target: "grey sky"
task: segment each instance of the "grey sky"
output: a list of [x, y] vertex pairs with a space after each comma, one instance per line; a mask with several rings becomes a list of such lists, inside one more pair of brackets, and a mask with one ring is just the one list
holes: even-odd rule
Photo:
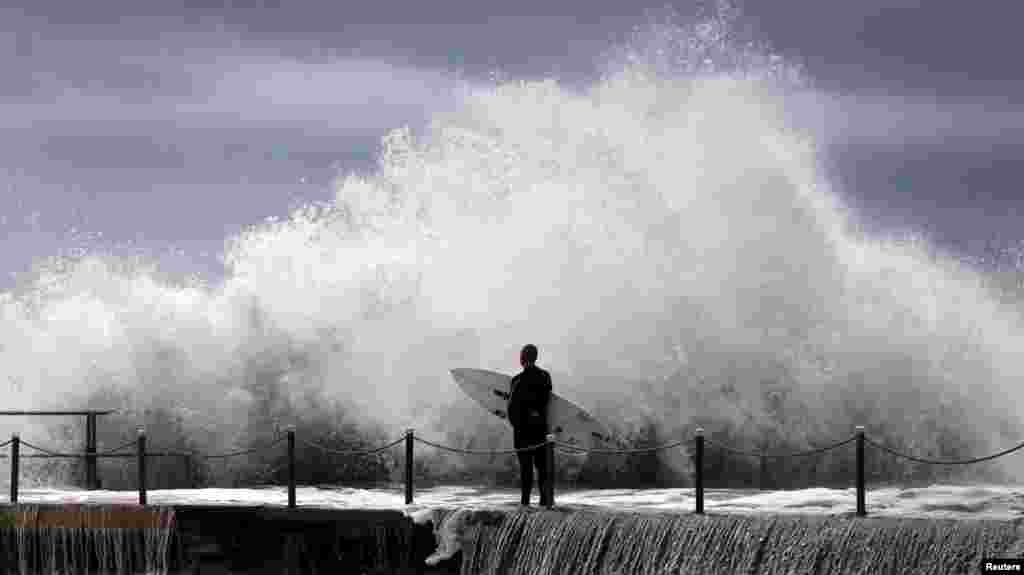
[[[47, 0], [0, 6], [0, 282], [6, 287], [35, 260], [73, 247], [73, 232], [102, 232], [108, 245], [131, 243], [144, 251], [160, 252], [170, 271], [217, 273], [215, 256], [227, 236], [268, 216], [281, 215], [296, 202], [327, 198], [326, 183], [339, 170], [371, 167], [381, 137], [388, 129], [418, 122], [447, 105], [456, 67], [468, 76], [485, 78], [495, 67], [516, 78], [554, 75], [565, 83], [583, 83], [598, 71], [604, 52], [665, 10], [662, 2], [220, 2], [59, 2]], [[1024, 45], [1016, 29], [1024, 18], [1024, 4], [1015, 1], [953, 2], [775, 0], [744, 5], [742, 22], [756, 38], [804, 66], [819, 92], [792, 106], [796, 121], [819, 133], [833, 180], [842, 193], [881, 228], [922, 227], [949, 245], [970, 249], [995, 236], [1007, 241], [1018, 237], [1017, 215], [1024, 207], [1020, 161], [1024, 145], [1024, 79], [1019, 61]], [[682, 16], [694, 14], [693, 3], [677, 4]], [[171, 248], [184, 250], [184, 255], [166, 255]]]

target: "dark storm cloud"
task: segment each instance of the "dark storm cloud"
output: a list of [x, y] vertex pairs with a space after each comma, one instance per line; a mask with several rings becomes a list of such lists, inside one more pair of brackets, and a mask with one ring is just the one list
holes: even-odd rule
[[224, 239], [241, 228], [303, 201], [327, 198], [329, 180], [341, 169], [367, 169], [372, 163], [382, 135], [392, 128], [418, 121], [451, 101], [451, 78], [441, 71], [419, 70], [385, 62], [342, 58], [320, 62], [298, 61], [271, 47], [247, 43], [234, 33], [202, 24], [189, 29], [178, 20], [139, 15], [61, 14], [53, 19], [36, 5], [31, 12], [5, 7], [0, 22], [0, 64], [5, 72], [0, 87], [0, 212], [4, 271], [27, 269], [33, 259], [66, 251], [69, 229], [102, 231], [108, 243], [132, 243], [161, 253], [170, 244], [207, 242], [207, 252], [217, 253]]
[[1024, 50], [1024, 41], [1019, 33], [1019, 24], [1024, 18], [1024, 4], [1012, 1], [997, 1], [982, 3], [911, 0], [872, 0], [856, 2], [805, 2], [798, 0], [779, 0], [771, 2], [748, 3], [748, 14], [754, 17], [758, 28], [776, 48], [805, 62], [819, 82], [837, 86], [903, 92], [929, 92], [941, 95], [979, 95], [1012, 99], [1019, 103], [1024, 92], [1024, 79], [1020, 74], [1019, 56]]
[[941, 98], [921, 96], [832, 94], [819, 91], [791, 97], [786, 103], [795, 125], [811, 130], [821, 141], [837, 144], [870, 144], [886, 149], [891, 147], [961, 140], [984, 139], [1000, 142], [1009, 140], [1024, 141], [1024, 115], [1017, 109], [1004, 103], [962, 98]]
[[[398, 58], [418, 66], [450, 66], [459, 62], [478, 74], [498, 65], [515, 74], [540, 74], [559, 68], [564, 75], [591, 72], [610, 43], [627, 39], [635, 27], [643, 27], [652, 19], [689, 20], [697, 13], [712, 14], [716, 2], [599, 1], [441, 2], [408, 3], [386, 2], [281, 1], [266, 3], [234, 2], [230, 8], [196, 8], [193, 12], [218, 21], [256, 41], [286, 46], [298, 53], [313, 53], [320, 50], [358, 51], [367, 56]], [[1024, 91], [1024, 82], [1019, 73], [1019, 54], [1024, 52], [1024, 43], [1017, 31], [1024, 18], [1024, 4], [1010, 0], [984, 3], [893, 0], [831, 1], [775, 0], [768, 2], [733, 2], [744, 16], [740, 25], [790, 58], [801, 61], [826, 88], [922, 91], [980, 95], [1011, 92], [1019, 97]]]
[[[339, 168], [369, 169], [386, 130], [418, 122], [452, 103], [450, 91], [455, 71], [480, 80], [497, 68], [514, 77], [554, 76], [567, 85], [585, 85], [601, 70], [606, 53], [653, 19], [684, 22], [695, 14], [694, 3], [679, 3], [676, 16], [660, 2], [292, 2], [63, 2], [40, 0], [0, 6], [0, 209], [8, 222], [0, 230], [7, 238], [0, 256], [20, 270], [33, 257], [55, 253], [65, 229], [74, 226], [104, 230], [107, 236], [163, 242], [207, 240], [213, 251], [233, 229], [283, 211], [294, 201], [326, 198], [326, 184]], [[845, 192], [884, 211], [930, 213], [988, 196], [960, 185], [970, 177], [1005, 196], [1020, 178], [1019, 170], [1003, 162], [980, 167], [981, 158], [964, 152], [999, 145], [1005, 150], [1022, 141], [1020, 113], [1024, 92], [1018, 61], [1024, 47], [1016, 29], [1024, 13], [1021, 2], [968, 3], [887, 1], [831, 2], [777, 1], [741, 3], [740, 30], [805, 67], [817, 90], [789, 105], [796, 124], [813, 132], [844, 172], [835, 174]], [[891, 171], [922, 154], [925, 146], [947, 174], [945, 186], [927, 188], [865, 181], [864, 174]], [[937, 170], [914, 160], [924, 175]]]
[[[110, 2], [70, 3], [47, 0], [5, 9], [7, 21], [28, 22], [16, 40], [23, 48], [42, 27], [58, 31], [68, 42], [95, 41], [105, 35], [121, 40], [136, 40], [174, 50], [187, 49], [160, 36], [199, 31], [233, 33], [253, 45], [269, 46], [289, 55], [311, 57], [331, 51], [348, 55], [357, 53], [369, 59], [390, 58], [421, 67], [449, 67], [459, 61], [473, 71], [484, 72], [496, 65], [514, 72], [544, 73], [557, 66], [571, 73], [590, 69], [611, 41], [627, 39], [633, 28], [676, 11], [675, 21], [690, 19], [702, 4], [704, 14], [712, 13], [715, 2], [674, 2], [601, 0], [554, 2], [527, 0], [516, 2], [338, 2], [323, 0], [188, 2]], [[1017, 55], [1024, 51], [1017, 29], [1024, 16], [1024, 4], [1010, 0], [976, 3], [899, 0], [825, 1], [777, 0], [770, 2], [734, 2], [743, 15], [742, 25], [789, 57], [803, 61], [819, 81], [851, 88], [852, 81], [858, 88], [936, 90], [992, 95], [997, 87], [1022, 93]]]

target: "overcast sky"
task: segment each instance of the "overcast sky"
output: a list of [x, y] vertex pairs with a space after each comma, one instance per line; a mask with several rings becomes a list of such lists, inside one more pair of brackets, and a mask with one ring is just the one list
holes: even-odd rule
[[[418, 123], [449, 104], [454, 72], [485, 79], [495, 67], [514, 77], [554, 76], [569, 84], [584, 83], [597, 72], [603, 53], [649, 21], [650, 10], [663, 10], [665, 2], [608, 0], [467, 2], [230, 1], [142, 2], [0, 1], [0, 198], [0, 289], [9, 285], [36, 260], [72, 248], [75, 234], [102, 234], [109, 245], [130, 242], [161, 257], [170, 271], [217, 274], [216, 256], [226, 237], [269, 216], [283, 215], [298, 202], [328, 198], [328, 180], [340, 170], [371, 169], [382, 135], [391, 128]], [[756, 38], [805, 68], [816, 89], [799, 120], [818, 132], [835, 187], [883, 230], [923, 229], [948, 246], [978, 252], [987, 241], [1021, 239], [1018, 212], [1024, 214], [1021, 159], [1024, 148], [1024, 43], [1018, 29], [1024, 13], [1020, 0], [968, 2], [889, 0], [775, 0], [742, 4], [743, 23]], [[692, 1], [674, 4], [680, 15], [695, 14]]]

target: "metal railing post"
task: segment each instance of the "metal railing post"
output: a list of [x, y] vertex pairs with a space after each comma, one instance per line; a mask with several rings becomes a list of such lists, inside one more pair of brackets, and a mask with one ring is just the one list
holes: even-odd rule
[[11, 475], [10, 482], [10, 502], [13, 504], [18, 502], [19, 465], [20, 438], [18, 433], [13, 433], [11, 443], [11, 464], [10, 471]]
[[97, 444], [97, 414], [93, 412], [86, 414], [86, 455], [85, 459], [86, 469], [86, 482], [88, 490], [94, 490], [98, 489], [98, 471]]
[[296, 477], [295, 454], [295, 425], [289, 425], [287, 429], [288, 471], [288, 508], [292, 509], [296, 508]]
[[546, 491], [546, 498], [545, 507], [551, 509], [554, 505], [555, 461], [554, 455], [555, 441], [555, 436], [552, 434], [546, 434], [546, 441], [544, 457], [546, 458], [546, 464], [547, 473], [546, 484], [540, 487]]
[[856, 431], [856, 515], [862, 517], [866, 516], [865, 489], [865, 430], [864, 426], [857, 425]]
[[699, 427], [696, 429], [695, 446], [695, 514], [704, 514], [703, 458], [704, 454], [704, 429]]
[[413, 459], [414, 453], [414, 429], [406, 429], [405, 438], [405, 505], [413, 504], [414, 480], [414, 463]]
[[146, 436], [144, 428], [138, 428], [138, 446], [137, 459], [138, 481], [138, 496], [139, 504], [144, 506], [147, 504], [146, 465]]
[[192, 488], [194, 487], [192, 479], [192, 457], [190, 453], [186, 453], [183, 457], [183, 463], [185, 474], [185, 483], [188, 488]]

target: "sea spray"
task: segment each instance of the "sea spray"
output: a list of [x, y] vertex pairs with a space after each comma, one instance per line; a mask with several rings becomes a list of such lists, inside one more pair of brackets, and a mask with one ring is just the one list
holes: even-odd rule
[[[334, 198], [226, 239], [226, 278], [217, 285], [174, 285], [152, 272], [96, 253], [44, 266], [28, 289], [0, 297], [0, 358], [8, 375], [23, 383], [9, 397], [19, 407], [117, 407], [130, 423], [146, 423], [155, 446], [185, 441], [197, 451], [214, 452], [261, 444], [274, 436], [274, 424], [317, 418], [373, 439], [395, 437], [408, 426], [431, 438], [462, 445], [471, 438], [501, 448], [509, 441], [508, 429], [459, 395], [447, 374], [450, 367], [472, 366], [512, 371], [520, 345], [535, 342], [559, 392], [592, 410], [624, 437], [652, 428], [657, 438], [674, 439], [702, 424], [710, 435], [750, 448], [799, 449], [836, 441], [862, 423], [879, 439], [933, 458], [979, 455], [1021, 436], [1014, 407], [1024, 369], [1017, 354], [1024, 332], [1020, 310], [993, 297], [984, 274], [920, 241], [881, 241], [865, 236], [821, 172], [826, 146], [792, 126], [789, 113], [814, 87], [798, 68], [735, 33], [729, 11], [693, 26], [657, 25], [618, 52], [602, 75], [581, 88], [568, 88], [556, 78], [465, 84], [454, 111], [434, 115], [428, 126], [397, 129], [384, 138], [379, 164], [372, 173], [339, 177]], [[417, 450], [433, 475], [480, 469], [473, 460]], [[101, 445], [114, 446], [134, 431], [100, 425]], [[689, 457], [667, 457], [661, 461], [678, 478], [690, 473]], [[814, 471], [819, 479], [846, 478], [849, 470], [832, 462]], [[908, 467], [888, 460], [875, 477], [904, 478]], [[709, 478], [749, 476], [745, 467], [708, 469]]]

